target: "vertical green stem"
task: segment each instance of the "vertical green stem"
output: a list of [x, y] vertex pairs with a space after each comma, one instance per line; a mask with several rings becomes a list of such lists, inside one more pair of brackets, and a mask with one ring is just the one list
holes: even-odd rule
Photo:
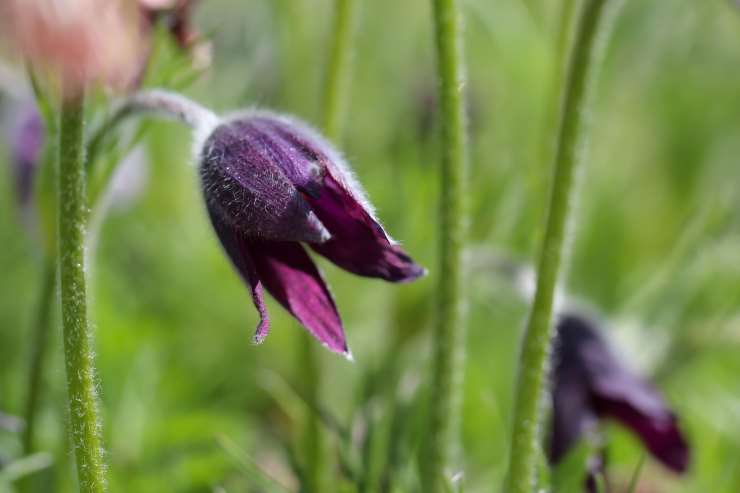
[[325, 87], [323, 101], [323, 127], [325, 135], [331, 140], [336, 142], [340, 139], [347, 107], [347, 101], [351, 79], [353, 43], [359, 0], [334, 0], [334, 18], [330, 51], [330, 56], [324, 81]]
[[28, 378], [27, 397], [24, 416], [25, 426], [22, 439], [23, 451], [25, 455], [32, 453], [34, 448], [35, 428], [39, 397], [41, 391], [44, 363], [48, 345], [49, 329], [51, 322], [51, 315], [53, 307], [56, 275], [56, 259], [48, 256], [45, 260], [42, 272], [41, 289], [36, 310], [33, 328], [33, 336], [31, 342], [31, 357]]
[[[335, 0], [331, 44], [329, 48], [330, 55], [324, 77], [324, 86], [322, 116], [324, 133], [328, 139], [337, 143], [341, 138], [348, 94], [351, 80], [351, 61], [358, 0]], [[313, 410], [308, 410], [306, 418], [303, 446], [306, 471], [304, 488], [310, 492], [319, 492], [324, 490], [325, 446], [321, 432], [322, 428], [318, 417]], [[312, 404], [311, 408], [315, 410], [315, 405], [319, 400], [321, 372], [320, 359], [313, 339], [306, 334], [301, 340], [302, 347], [300, 355], [301, 369], [304, 376], [305, 394]]]
[[428, 453], [427, 491], [434, 492], [443, 491], [445, 487], [444, 470], [450, 463], [453, 452], [457, 447], [457, 430], [459, 409], [462, 392], [465, 322], [465, 308], [463, 251], [468, 221], [465, 209], [465, 182], [467, 162], [467, 141], [464, 117], [464, 80], [462, 24], [456, 0], [433, 0], [434, 28], [436, 43], [443, 154], [440, 176], [441, 197], [440, 206], [440, 241], [438, 281], [438, 312], [434, 332], [434, 350], [431, 389], [431, 410]]
[[83, 136], [84, 132], [84, 95], [66, 97], [61, 107], [59, 150], [59, 229], [59, 268], [65, 361], [67, 378], [71, 436], [75, 454], [80, 491], [84, 493], [100, 493], [106, 490], [105, 471], [98, 413], [91, 331], [88, 321], [84, 253], [87, 215]]
[[304, 332], [304, 336], [300, 338], [301, 352], [299, 360], [301, 364], [300, 370], [303, 377], [303, 390], [305, 397], [310, 403], [306, 411], [302, 442], [302, 446], [304, 453], [304, 482], [302, 490], [309, 493], [321, 493], [326, 485], [325, 468], [325, 446], [322, 434], [322, 426], [316, 411], [316, 405], [319, 401], [320, 381], [320, 358], [314, 340], [308, 333]]
[[551, 343], [552, 312], [556, 286], [559, 280], [573, 198], [575, 194], [574, 184], [577, 168], [582, 160], [581, 151], [585, 148], [586, 127], [585, 123], [602, 45], [605, 38], [605, 22], [608, 0], [586, 0], [582, 8], [568, 66], [564, 88], [554, 161], [554, 171], [544, 239], [540, 253], [535, 297], [524, 337], [517, 384], [509, 467], [505, 493], [531, 493], [535, 486], [535, 473], [539, 454], [537, 453], [545, 379]]

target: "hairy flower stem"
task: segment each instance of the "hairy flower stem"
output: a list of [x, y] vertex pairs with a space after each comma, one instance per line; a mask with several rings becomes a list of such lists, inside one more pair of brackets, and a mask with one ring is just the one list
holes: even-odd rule
[[559, 279], [575, 189], [574, 184], [586, 139], [586, 118], [606, 29], [607, 6], [612, 0], [587, 0], [583, 5], [571, 51], [564, 87], [554, 161], [554, 171], [545, 234], [539, 257], [535, 297], [523, 341], [516, 393], [509, 468], [504, 491], [508, 493], [531, 493], [535, 485], [535, 474], [538, 458], [538, 445], [545, 377], [551, 347], [552, 317], [555, 290]]
[[152, 113], [184, 123], [196, 131], [206, 132], [217, 124], [218, 118], [213, 112], [197, 103], [179, 94], [163, 90], [154, 89], [136, 93], [122, 100], [113, 112], [95, 131], [89, 141], [87, 148], [89, 165], [94, 165], [104, 140], [115, 128], [129, 117], [143, 113]]
[[351, 80], [353, 44], [359, 0], [334, 0], [334, 18], [329, 58], [324, 82], [325, 88], [323, 99], [323, 129], [326, 136], [335, 143], [340, 140], [347, 108], [348, 93]]
[[106, 490], [105, 470], [97, 402], [92, 334], [88, 321], [84, 253], [87, 215], [83, 136], [84, 104], [84, 95], [66, 97], [62, 104], [59, 132], [59, 158], [58, 223], [59, 267], [64, 347], [68, 392], [71, 437], [76, 460], [80, 491], [84, 493], [99, 493]]
[[54, 306], [54, 298], [56, 275], [56, 258], [48, 257], [44, 262], [42, 273], [38, 303], [36, 308], [31, 346], [31, 357], [28, 375], [28, 384], [24, 416], [25, 424], [22, 438], [23, 454], [28, 455], [34, 451], [35, 426], [39, 397], [41, 390], [44, 365], [47, 350], [52, 310]]
[[457, 447], [457, 432], [462, 385], [465, 332], [465, 307], [463, 251], [467, 228], [465, 201], [465, 184], [467, 161], [467, 140], [464, 117], [464, 73], [461, 17], [455, 0], [433, 0], [434, 29], [436, 42], [443, 155], [440, 173], [441, 200], [440, 205], [440, 241], [438, 283], [438, 311], [433, 337], [434, 346], [431, 391], [431, 413], [429, 434], [426, 491], [437, 492], [446, 490], [444, 470], [448, 466]]

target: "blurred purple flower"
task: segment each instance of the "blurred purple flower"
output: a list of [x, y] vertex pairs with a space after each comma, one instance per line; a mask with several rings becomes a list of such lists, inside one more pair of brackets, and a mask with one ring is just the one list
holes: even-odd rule
[[[554, 364], [552, 397], [553, 409], [550, 450], [549, 455], [551, 463], [557, 464], [583, 435], [596, 430], [600, 420], [608, 418], [616, 420], [634, 432], [654, 457], [674, 472], [681, 473], [687, 469], [690, 459], [689, 447], [678, 425], [677, 419], [657, 390], [623, 366], [612, 353], [599, 331], [595, 322], [586, 317], [572, 313], [566, 313], [559, 319], [553, 357]], [[597, 470], [601, 469], [602, 460], [593, 461]]]
[[342, 324], [333, 299], [320, 273], [300, 243], [305, 242], [315, 251], [340, 267], [358, 275], [383, 279], [392, 282], [407, 282], [422, 276], [426, 271], [414, 262], [386, 233], [375, 217], [362, 189], [336, 150], [314, 130], [299, 121], [269, 112], [251, 111], [219, 125], [206, 140], [201, 157], [201, 178], [209, 216], [225, 250], [251, 290], [252, 299], [261, 316], [254, 339], [260, 343], [268, 333], [269, 321], [262, 293], [263, 287], [315, 337], [332, 351], [349, 355]]
[[22, 209], [27, 209], [31, 203], [33, 192], [35, 171], [39, 163], [44, 143], [45, 133], [44, 125], [41, 117], [34, 105], [28, 104], [21, 108], [16, 117], [16, 124], [11, 136], [11, 160], [15, 182], [15, 190], [18, 203]]

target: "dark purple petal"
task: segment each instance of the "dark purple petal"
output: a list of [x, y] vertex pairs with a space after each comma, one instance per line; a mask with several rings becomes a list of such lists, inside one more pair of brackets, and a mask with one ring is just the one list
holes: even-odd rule
[[255, 112], [249, 120], [244, 121], [243, 125], [260, 138], [264, 145], [272, 154], [275, 161], [292, 184], [306, 194], [312, 197], [319, 197], [323, 183], [323, 177], [331, 165], [332, 160], [341, 159], [326, 140], [306, 125], [296, 120], [267, 112]]
[[380, 278], [392, 282], [409, 282], [425, 274], [425, 269], [418, 265], [405, 253], [401, 247], [393, 242], [363, 204], [356, 199], [333, 175], [327, 174], [324, 178], [324, 187], [319, 199], [307, 198], [308, 201], [319, 218], [333, 236], [324, 243], [310, 245], [314, 250], [342, 268], [361, 276]]
[[571, 372], [558, 375], [557, 383], [552, 393], [553, 408], [550, 438], [549, 457], [551, 463], [555, 464], [559, 463], [583, 436], [597, 429], [598, 425], [598, 417], [596, 413], [591, 407], [589, 392], [586, 383], [578, 372]]
[[249, 246], [243, 234], [221, 220], [219, 215], [215, 213], [208, 207], [209, 217], [223, 247], [245, 283], [249, 286], [253, 302], [259, 313], [260, 320], [255, 332], [254, 340], [257, 344], [263, 341], [269, 330], [270, 323], [263, 297], [263, 286], [257, 273]]
[[623, 366], [612, 353], [593, 322], [582, 316], [569, 314], [562, 317], [558, 325], [558, 336], [556, 344], [556, 364], [554, 374], [554, 403], [559, 399], [558, 393], [572, 392], [575, 385], [586, 386], [589, 397], [588, 411], [598, 415], [615, 419], [638, 435], [648, 450], [659, 460], [676, 472], [682, 472], [687, 469], [689, 461], [689, 447], [678, 426], [677, 420], [657, 390]]
[[[689, 447], [680, 430], [674, 414], [670, 412], [657, 394], [653, 394], [654, 402], [649, 404], [649, 408], [643, 407], [645, 397], [635, 396], [644, 391], [637, 390], [621, 394], [599, 395], [595, 396], [595, 407], [601, 415], [608, 416], [618, 421], [638, 435], [645, 446], [651, 453], [667, 467], [678, 473], [686, 471], [689, 465], [690, 457]], [[657, 413], [653, 407], [659, 404], [663, 406]], [[639, 386], [639, 381], [634, 383]]]
[[316, 338], [332, 351], [348, 355], [349, 353], [341, 321], [332, 296], [316, 266], [300, 244], [287, 242], [272, 242], [250, 241], [250, 249], [257, 273], [267, 290], [287, 310]]
[[304, 199], [302, 194], [286, 176], [276, 158], [274, 146], [264, 140], [264, 136], [242, 120], [238, 120], [219, 125], [208, 138], [203, 148], [201, 166], [201, 176], [204, 195], [209, 208], [223, 222], [240, 231], [249, 237], [269, 240], [319, 242], [327, 240], [329, 234]]
[[407, 282], [424, 275], [425, 270], [414, 262], [401, 248], [390, 239], [373, 215], [372, 209], [362, 189], [353, 177], [342, 158], [329, 142], [308, 126], [297, 121], [270, 114], [256, 114], [252, 121], [253, 125], [259, 129], [264, 139], [276, 153], [276, 160], [293, 184], [306, 194], [306, 200], [333, 238], [319, 245], [310, 245], [313, 249], [339, 266], [358, 275], [381, 278], [392, 282]]

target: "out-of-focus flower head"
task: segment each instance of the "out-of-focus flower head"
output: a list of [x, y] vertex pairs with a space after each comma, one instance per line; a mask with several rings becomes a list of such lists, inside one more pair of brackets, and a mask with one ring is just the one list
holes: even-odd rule
[[151, 26], [160, 18], [164, 17], [169, 31], [173, 36], [179, 47], [183, 49], [189, 49], [200, 40], [200, 35], [193, 25], [191, 17], [194, 8], [197, 2], [194, 0], [138, 0], [143, 13]]
[[259, 343], [268, 333], [269, 321], [262, 293], [264, 287], [315, 337], [332, 351], [349, 355], [342, 324], [333, 299], [321, 275], [301, 243], [305, 243], [316, 252], [342, 268], [358, 275], [398, 282], [412, 281], [425, 273], [386, 233], [376, 218], [364, 192], [337, 151], [312, 128], [294, 119], [264, 111], [251, 111], [221, 123], [207, 138], [199, 157], [203, 190], [209, 216], [225, 250], [251, 290], [253, 301], [261, 316], [254, 340]]
[[[597, 431], [601, 419], [613, 419], [634, 432], [654, 457], [674, 472], [681, 473], [687, 469], [690, 459], [689, 447], [679, 427], [677, 419], [657, 390], [623, 366], [612, 352], [600, 332], [595, 321], [590, 317], [568, 311], [559, 318], [553, 356], [553, 385], [552, 394], [553, 410], [549, 456], [551, 463], [557, 464], [578, 441], [586, 435]], [[595, 468], [592, 473], [603, 467], [601, 459], [592, 462]]]
[[97, 81], [116, 88], [126, 88], [137, 75], [143, 41], [140, 34], [138, 8], [136, 4], [122, 0], [5, 0], [0, 6], [0, 29], [12, 50], [35, 65], [43, 67], [60, 77], [65, 95], [73, 94], [88, 83]]
[[32, 201], [35, 173], [39, 164], [44, 143], [45, 130], [43, 121], [35, 106], [31, 103], [27, 103], [18, 110], [15, 119], [15, 124], [10, 137], [12, 170], [14, 175], [16, 196], [19, 206], [23, 209], [27, 209]]
[[193, 11], [197, 4], [197, 0], [139, 0], [140, 11], [142, 20], [141, 27], [142, 36], [145, 40], [146, 44], [142, 58], [139, 75], [134, 86], [137, 86], [148, 65], [153, 46], [153, 28], [160, 22], [165, 24], [167, 30], [178, 47], [190, 57], [193, 69], [202, 70], [208, 67], [211, 61], [211, 44], [205, 40], [194, 26], [192, 21]]

